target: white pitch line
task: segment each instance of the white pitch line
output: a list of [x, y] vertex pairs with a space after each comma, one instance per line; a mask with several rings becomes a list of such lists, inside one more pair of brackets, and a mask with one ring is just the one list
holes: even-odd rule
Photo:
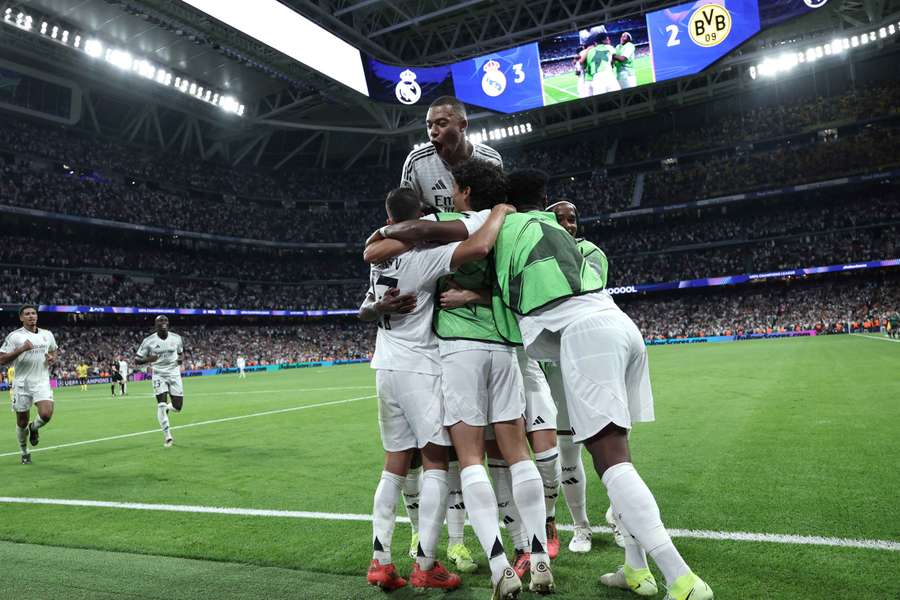
[[895, 343], [900, 343], [900, 339], [893, 339], [884, 337], [868, 335], [864, 334], [850, 334], [851, 336], [863, 339], [876, 340], [885, 341]]
[[[0, 504], [23, 504], [118, 509], [240, 516], [366, 522], [371, 522], [373, 516], [366, 514], [338, 513], [265, 509], [255, 509], [186, 505], [137, 503], [87, 500], [19, 497], [0, 497]], [[712, 540], [785, 544], [867, 549], [900, 552], [900, 542], [887, 540], [838, 538], [834, 537], [702, 530], [668, 529], [669, 534], [673, 537]], [[592, 532], [608, 534], [612, 532], [609, 527], [592, 527]], [[558, 530], [573, 531], [573, 525], [558, 525]], [[397, 517], [398, 522], [409, 523], [408, 517]]]
[[[172, 430], [182, 429], [200, 426], [227, 422], [251, 418], [304, 410], [313, 408], [343, 404], [374, 398], [375, 394], [361, 397], [318, 403], [243, 415], [185, 424], [171, 427]], [[34, 448], [30, 452], [37, 452], [117, 440], [152, 434], [160, 434], [160, 429], [155, 429], [89, 440], [75, 442], [46, 447]], [[0, 453], [0, 457], [19, 455], [19, 452]]]
[[[364, 389], [375, 389], [374, 385], [360, 386], [322, 387], [310, 388], [267, 390], [232, 391], [216, 392], [191, 392], [187, 397], [191, 398], [199, 396], [241, 395], [260, 394], [287, 394], [326, 391], [351, 390]], [[97, 395], [92, 394], [85, 397], [65, 398], [63, 401], [77, 400], [77, 402], [99, 400], [117, 400], [135, 398], [155, 398], [155, 395], [151, 394], [133, 393], [125, 396]], [[57, 392], [61, 389], [67, 389], [74, 386], [68, 386], [65, 388], [57, 388]], [[93, 385], [110, 385], [108, 384], [90, 384]]]

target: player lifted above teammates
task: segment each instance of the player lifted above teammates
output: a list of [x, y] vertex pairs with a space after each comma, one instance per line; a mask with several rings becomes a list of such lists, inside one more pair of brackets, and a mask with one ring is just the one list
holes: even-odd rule
[[[138, 365], [150, 364], [152, 369], [152, 382], [157, 403], [157, 417], [164, 436], [164, 447], [171, 447], [174, 441], [171, 434], [168, 414], [170, 410], [180, 412], [183, 405], [183, 388], [180, 367], [182, 361], [183, 345], [181, 336], [169, 331], [169, 321], [166, 316], [162, 315], [155, 318], [155, 333], [145, 338], [138, 349], [135, 360]], [[167, 401], [167, 396], [171, 401], [171, 405]]]
[[[411, 582], [415, 587], [452, 589], [459, 586], [459, 577], [451, 574], [435, 560], [435, 550], [447, 505], [447, 468], [450, 439], [444, 426], [441, 386], [441, 366], [436, 339], [431, 329], [435, 284], [440, 277], [447, 275], [464, 262], [485, 257], [496, 236], [506, 211], [498, 206], [480, 234], [461, 244], [415, 248], [385, 262], [372, 265], [370, 290], [360, 312], [361, 320], [379, 320], [376, 350], [371, 365], [376, 371], [380, 426], [386, 456], [385, 467], [375, 495], [373, 515], [373, 559], [366, 577], [369, 583], [391, 591], [406, 584], [392, 565], [390, 548], [397, 504], [415, 450], [420, 450], [425, 470], [419, 504], [419, 540]], [[421, 202], [413, 190], [401, 188], [389, 193], [386, 204], [390, 224], [422, 217]], [[492, 503], [494, 527], [497, 523], [496, 505]]]
[[[15, 369], [15, 378], [12, 388], [12, 407], [16, 415], [16, 431], [21, 453], [21, 464], [31, 464], [31, 459], [27, 444], [37, 446], [39, 442], [39, 429], [50, 421], [54, 412], [53, 393], [50, 384], [49, 368], [55, 359], [58, 347], [51, 331], [37, 328], [38, 314], [36, 305], [23, 305], [18, 312], [22, 327], [7, 335], [0, 349], [0, 364], [11, 364]], [[33, 422], [29, 423], [29, 418], [32, 405], [36, 406], [38, 413]]]
[[[574, 441], [585, 445], [608, 492], [617, 524], [626, 538], [632, 535], [638, 544], [626, 548], [626, 566], [601, 578], [604, 584], [629, 589], [644, 595], [655, 593], [656, 584], [645, 560], [648, 551], [665, 576], [668, 588], [667, 600], [708, 600], [714, 597], [708, 585], [692, 572], [671, 541], [663, 525], [655, 498], [632, 465], [627, 435], [632, 423], [654, 419], [646, 352], [640, 332], [603, 289], [601, 274], [588, 266], [574, 239], [557, 222], [556, 215], [540, 210], [546, 203], [546, 174], [540, 171], [522, 170], [510, 174], [508, 198], [520, 212], [507, 216], [493, 252], [497, 291], [494, 302], [496, 325], [506, 339], [523, 341], [529, 356], [558, 363], [562, 371], [567, 408]], [[483, 209], [489, 206], [475, 203], [472, 208]]]
[[[478, 305], [482, 289], [491, 287], [493, 279], [488, 263], [474, 263], [458, 271], [452, 284], [466, 291], [461, 296], [472, 295], [472, 304], [447, 303], [451, 282], [442, 282], [442, 309], [436, 313], [433, 327], [440, 337], [441, 362], [444, 380], [445, 423], [449, 426], [462, 469], [462, 485], [470, 520], [489, 559], [496, 597], [510, 597], [522, 586], [518, 578], [530, 570], [532, 591], [553, 592], [554, 584], [548, 561], [548, 544], [546, 510], [543, 474], [530, 459], [522, 415], [526, 410], [525, 393], [537, 386], [523, 384], [523, 377], [530, 375], [521, 366], [514, 349], [498, 332], [490, 308]], [[453, 169], [455, 206], [465, 212], [476, 192], [492, 203], [506, 196], [505, 178], [499, 167], [479, 160], [471, 160]], [[464, 239], [484, 222], [485, 213], [468, 212], [433, 216], [442, 223], [411, 221], [387, 229], [410, 242], [421, 239]], [[490, 501], [500, 504], [505, 522], [513, 525], [517, 553], [515, 576], [509, 575], [508, 562], [499, 539], [496, 518], [496, 507]], [[555, 413], [550, 393], [539, 367], [535, 363], [534, 368], [543, 385], [549, 412], [544, 413], [553, 433], [550, 446], [536, 455], [539, 461], [547, 455], [556, 460]], [[485, 427], [491, 424], [500, 452], [490, 460], [497, 496], [492, 489], [483, 465]], [[397, 247], [397, 241], [370, 247], [366, 253], [370, 260], [390, 246]], [[549, 494], [555, 501], [559, 479], [558, 462]]]
[[[465, 105], [453, 96], [443, 96], [432, 102], [426, 115], [426, 126], [429, 144], [410, 153], [404, 163], [400, 185], [413, 190], [423, 205], [438, 211], [453, 211], [452, 180], [451, 169], [472, 158], [485, 160], [502, 167], [502, 158], [498, 152], [483, 144], [471, 142], [467, 136], [468, 121]], [[474, 572], [477, 567], [464, 543], [465, 510], [462, 496], [458, 463], [452, 453], [448, 476], [450, 488], [447, 521], [449, 538], [447, 556], [460, 572]], [[414, 557], [417, 540], [417, 511], [419, 487], [419, 471], [416, 459], [404, 487], [405, 505], [412, 525], [413, 533], [410, 554]]]
[[472, 158], [484, 160], [502, 167], [502, 158], [497, 151], [483, 144], [471, 142], [466, 135], [468, 126], [467, 113], [464, 104], [453, 96], [441, 96], [430, 105], [426, 118], [426, 125], [430, 143], [409, 153], [404, 163], [400, 185], [414, 190], [423, 204], [441, 211], [453, 211], [452, 180], [451, 169]]

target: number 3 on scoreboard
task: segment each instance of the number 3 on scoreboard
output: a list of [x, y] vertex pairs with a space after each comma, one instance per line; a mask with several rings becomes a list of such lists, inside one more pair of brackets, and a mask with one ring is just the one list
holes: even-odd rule
[[669, 39], [666, 47], [672, 47], [680, 45], [681, 41], [678, 39], [679, 27], [675, 24], [671, 24], [666, 27], [666, 30], [669, 34]]
[[526, 78], [522, 63], [513, 64], [513, 71], [515, 74], [514, 83], [519, 84], [525, 81]]

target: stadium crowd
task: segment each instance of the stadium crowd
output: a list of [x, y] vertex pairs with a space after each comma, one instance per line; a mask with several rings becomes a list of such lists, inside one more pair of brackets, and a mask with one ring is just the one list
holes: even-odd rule
[[0, 289], [0, 304], [20, 304], [26, 302], [38, 302], [42, 304], [124, 306], [183, 308], [266, 310], [318, 310], [330, 308], [353, 308], [360, 304], [367, 288], [367, 281], [363, 280], [354, 283], [322, 285], [233, 284], [182, 279], [168, 279], [163, 283], [140, 278], [53, 271], [52, 276], [36, 271], [8, 267], [0, 271], [0, 275], [7, 284]]
[[648, 174], [642, 205], [664, 205], [701, 199], [766, 186], [790, 185], [830, 178], [861, 171], [897, 165], [900, 161], [900, 136], [896, 128], [870, 126], [855, 135], [841, 136], [837, 141], [813, 143], [799, 146], [788, 144], [782, 145], [772, 151], [744, 155], [732, 154], [720, 154], [710, 159]]
[[[737, 335], [816, 330], [820, 333], [838, 333], [870, 323], [877, 328], [887, 317], [900, 311], [900, 278], [896, 274], [856, 276], [786, 282], [769, 285], [737, 286], [699, 292], [675, 292], [662, 296], [619, 296], [615, 299], [636, 323], [646, 339], [668, 339], [722, 335]], [[185, 341], [185, 369], [232, 368], [238, 355], [245, 356], [248, 366], [327, 360], [365, 359], [371, 356], [376, 328], [371, 324], [361, 323], [352, 317], [281, 324], [187, 325], [174, 317], [172, 327]], [[85, 361], [98, 376], [122, 356], [129, 361], [142, 339], [151, 332], [152, 327], [96, 325], [86, 322], [81, 324], [52, 327], [60, 349], [54, 372], [55, 377], [73, 377], [75, 365]]]
[[[272, 324], [246, 325], [185, 325], [173, 317], [171, 329], [183, 337], [185, 351], [183, 369], [233, 368], [238, 355], [245, 357], [249, 366], [369, 358], [374, 347], [375, 326], [348, 318], [337, 321], [312, 321], [289, 325]], [[121, 358], [130, 363], [143, 338], [152, 333], [152, 325], [143, 328], [132, 326], [97, 326], [86, 323], [77, 326], [71, 325], [51, 328], [60, 348], [52, 376], [64, 378], [74, 377], [74, 367], [81, 362], [87, 363], [95, 374], [100, 374]], [[141, 368], [132, 364], [132, 369]]]
[[900, 279], [895, 275], [891, 277], [840, 278], [760, 286], [740, 286], [712, 292], [708, 290], [698, 293], [677, 292], [664, 298], [649, 296], [644, 297], [616, 298], [619, 304], [635, 322], [646, 339], [667, 339], [693, 337], [816, 330], [822, 333], [836, 333], [846, 331], [849, 323], [855, 329], [865, 323], [883, 323], [885, 318], [900, 311]]
[[644, 136], [637, 140], [622, 140], [615, 161], [620, 164], [656, 158], [660, 159], [698, 150], [744, 142], [748, 142], [800, 132], [816, 125], [862, 120], [900, 113], [900, 83], [893, 81], [867, 87], [848, 90], [844, 93], [829, 97], [820, 96], [803, 98], [793, 101], [781, 101], [774, 105], [752, 108], [739, 113], [709, 117], [705, 125], [666, 132], [661, 132], [652, 136]]
[[[50, 240], [43, 237], [7, 237], [7, 244], [0, 247], [0, 265], [44, 266], [59, 269], [74, 269], [115, 273], [138, 272], [148, 275], [173, 276], [179, 278], [301, 283], [318, 280], [363, 279], [368, 277], [368, 268], [360, 259], [360, 253], [355, 247], [351, 253], [341, 253], [336, 250], [320, 251], [266, 253], [265, 249], [244, 247], [240, 250], [193, 250], [189, 248], [155, 248], [144, 245], [128, 246], [60, 239]], [[24, 262], [21, 248], [29, 248], [29, 259]]]
[[880, 198], [848, 196], [845, 191], [816, 196], [797, 203], [789, 199], [778, 202], [757, 202], [723, 211], [694, 211], [658, 216], [651, 222], [645, 220], [615, 220], [585, 223], [584, 235], [602, 247], [608, 255], [623, 255], [662, 250], [668, 248], [724, 241], [747, 241], [805, 233], [815, 234], [837, 229], [868, 226], [900, 220], [900, 193], [893, 190], [885, 190]]

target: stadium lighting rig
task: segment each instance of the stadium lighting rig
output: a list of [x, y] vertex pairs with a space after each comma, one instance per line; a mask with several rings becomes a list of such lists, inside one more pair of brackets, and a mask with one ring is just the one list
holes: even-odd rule
[[84, 36], [80, 32], [70, 31], [67, 27], [44, 20], [36, 21], [34, 17], [20, 10], [6, 8], [2, 19], [5, 24], [42, 37], [85, 54], [95, 60], [101, 60], [123, 72], [152, 81], [163, 87], [170, 88], [195, 99], [217, 107], [227, 113], [241, 116], [245, 115], [245, 106], [232, 96], [223, 94], [187, 77], [182, 77], [152, 62], [140, 57], [136, 57], [126, 50], [105, 43], [98, 38]]
[[872, 30], [847, 37], [837, 38], [827, 43], [809, 47], [804, 50], [785, 52], [773, 57], [768, 57], [758, 64], [749, 67], [749, 74], [752, 80], [765, 79], [770, 79], [789, 72], [801, 65], [836, 56], [840, 56], [857, 48], [864, 47], [900, 33], [900, 22], [888, 24]]
[[[490, 141], [496, 142], [530, 134], [534, 131], [533, 125], [529, 122], [524, 122], [500, 127], [490, 128], [482, 128], [476, 131], [470, 129], [467, 134], [469, 140], [474, 143], [484, 143]], [[413, 149], [417, 149], [429, 145], [431, 142], [422, 142], [414, 144]]]

